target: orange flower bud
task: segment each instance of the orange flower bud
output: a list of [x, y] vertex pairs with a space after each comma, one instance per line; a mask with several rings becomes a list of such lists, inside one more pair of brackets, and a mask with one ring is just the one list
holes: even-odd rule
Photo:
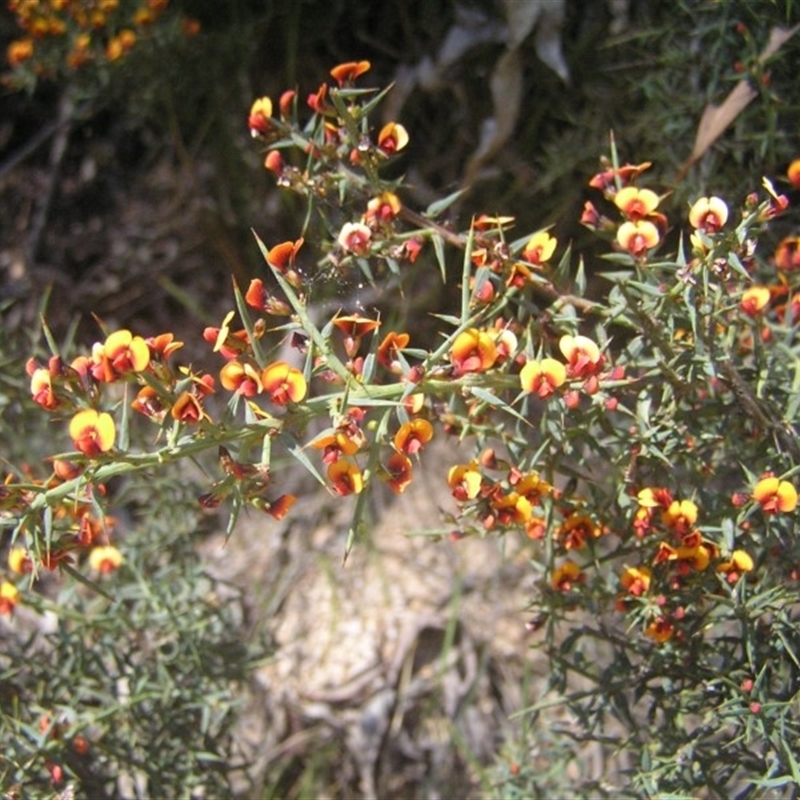
[[346, 84], [350, 84], [357, 78], [369, 70], [372, 67], [369, 61], [364, 60], [356, 62], [349, 62], [338, 65], [330, 70], [330, 74], [342, 87]]
[[800, 159], [795, 159], [790, 164], [787, 170], [787, 177], [792, 186], [796, 189], [800, 189]]

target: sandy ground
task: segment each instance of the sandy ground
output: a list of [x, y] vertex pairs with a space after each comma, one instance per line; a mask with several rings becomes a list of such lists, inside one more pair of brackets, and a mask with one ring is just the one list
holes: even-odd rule
[[222, 535], [205, 543], [204, 552], [213, 573], [249, 590], [252, 622], [266, 626], [278, 646], [273, 659], [256, 673], [241, 733], [242, 747], [253, 762], [248, 778], [274, 777], [287, 769], [314, 770], [324, 780], [345, 781], [364, 796], [444, 796], [456, 789], [462, 796], [478, 790], [477, 767], [489, 763], [515, 725], [510, 716], [522, 707], [522, 675], [544, 671], [544, 661], [529, 649], [533, 635], [525, 629], [525, 608], [533, 584], [524, 544], [490, 538], [457, 540], [424, 534], [442, 526], [441, 509], [453, 510], [445, 480], [449, 449], [441, 445], [424, 454], [420, 474], [404, 495], [390, 498], [375, 511], [375, 520], [344, 564], [343, 554], [352, 506], [319, 493], [303, 499], [282, 525], [248, 518], [240, 523], [226, 545]]

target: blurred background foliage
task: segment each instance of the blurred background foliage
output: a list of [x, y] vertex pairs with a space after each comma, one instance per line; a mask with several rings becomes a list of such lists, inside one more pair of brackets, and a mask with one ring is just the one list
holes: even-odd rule
[[[506, 6], [500, 1], [419, 0], [400, 4], [365, 4], [346, 0], [188, 2], [173, 2], [169, 9], [200, 22], [198, 35], [158, 39], [133, 53], [93, 86], [86, 79], [72, 112], [63, 154], [56, 152], [59, 101], [77, 80], [65, 72], [55, 80], [38, 80], [30, 93], [6, 89], [0, 97], [0, 192], [4, 219], [3, 284], [20, 295], [53, 281], [66, 285], [59, 304], [86, 316], [91, 311], [118, 324], [163, 325], [178, 312], [214, 312], [214, 299], [227, 294], [230, 274], [242, 281], [260, 268], [249, 229], [254, 226], [266, 241], [294, 238], [301, 225], [294, 199], [278, 194], [245, 130], [251, 99], [297, 86], [301, 99], [316, 90], [334, 64], [353, 59], [371, 60], [370, 85], [399, 84], [390, 105], [412, 136], [399, 168], [407, 170], [417, 206], [464, 186], [466, 167], [481, 142], [481, 130], [494, 115], [490, 84], [507, 47]], [[523, 90], [512, 129], [498, 153], [472, 172], [469, 191], [454, 211], [461, 227], [473, 212], [514, 214], [520, 233], [557, 222], [558, 237], [590, 242], [576, 221], [589, 192], [586, 185], [613, 131], [623, 160], [653, 162], [650, 180], [655, 189], [673, 192], [666, 209], [682, 217], [690, 198], [712, 191], [735, 202], [767, 175], [780, 174], [796, 154], [800, 91], [795, 78], [800, 37], [791, 39], [765, 65], [757, 60], [775, 26], [790, 27], [800, 16], [794, 1], [710, 0], [668, 2], [569, 0], [541, 5], [564, 10], [552, 38], [569, 71], [566, 81], [536, 55], [535, 31], [518, 48]], [[703, 109], [710, 103], [720, 104], [741, 79], [747, 78], [758, 94], [680, 182], [676, 177], [692, 150]], [[444, 45], [460, 32], [464, 54], [425, 82], [424, 68], [445, 60]], [[9, 12], [0, 19], [0, 45], [20, 35]], [[154, 298], [151, 284], [159, 280], [173, 291]], [[36, 215], [43, 209], [48, 224], [36, 228]], [[58, 178], [48, 197], [48, 178]]]

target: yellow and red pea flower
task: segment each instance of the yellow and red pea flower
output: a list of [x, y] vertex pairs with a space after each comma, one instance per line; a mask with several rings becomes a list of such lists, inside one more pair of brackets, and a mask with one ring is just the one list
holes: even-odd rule
[[745, 290], [742, 295], [739, 306], [741, 311], [746, 315], [752, 317], [758, 316], [769, 304], [771, 297], [771, 293], [769, 288], [764, 286], [752, 286]]
[[261, 375], [257, 369], [250, 364], [233, 359], [227, 362], [220, 371], [220, 383], [226, 390], [240, 394], [246, 397], [252, 397], [260, 393], [263, 389]]
[[649, 591], [652, 579], [652, 571], [647, 567], [641, 566], [639, 567], [626, 567], [620, 576], [620, 584], [629, 595], [636, 597], [641, 597]]
[[660, 543], [653, 561], [654, 566], [666, 562], [676, 562], [679, 574], [688, 574], [689, 570], [702, 571], [708, 568], [712, 558], [716, 557], [718, 551], [713, 543], [701, 540], [699, 544], [692, 546], [683, 545], [675, 547], [666, 542]]
[[527, 498], [532, 505], [538, 504], [542, 497], [554, 495], [554, 487], [536, 472], [522, 474], [518, 479], [511, 482], [517, 492], [521, 495]]
[[696, 523], [698, 515], [698, 507], [692, 500], [673, 500], [666, 509], [662, 512], [662, 522], [668, 527], [675, 531], [677, 535], [682, 536], [686, 534]]
[[364, 255], [368, 253], [372, 236], [372, 231], [369, 226], [361, 222], [347, 222], [343, 226], [337, 238], [338, 245], [345, 251], [359, 255]]
[[618, 230], [616, 238], [618, 244], [636, 258], [641, 258], [645, 256], [648, 250], [658, 245], [660, 236], [657, 226], [648, 220], [640, 219], [634, 222], [630, 220], [623, 223]]
[[146, 338], [145, 341], [151, 353], [151, 358], [165, 359], [173, 353], [184, 346], [183, 342], [175, 340], [173, 332], [166, 332], [155, 336]]
[[404, 240], [400, 246], [396, 248], [395, 253], [398, 258], [402, 258], [406, 260], [410, 263], [414, 263], [422, 250], [424, 243], [420, 237], [414, 236]]
[[328, 109], [325, 101], [326, 101], [328, 90], [328, 83], [322, 83], [316, 92], [308, 95], [306, 99], [306, 103], [311, 110], [318, 114], [324, 114]]
[[495, 339], [495, 343], [497, 350], [497, 363], [502, 363], [515, 356], [518, 348], [518, 339], [515, 333], [506, 325], [502, 319], [498, 319], [495, 324], [496, 335]]
[[588, 515], [576, 512], [569, 515], [555, 531], [554, 538], [567, 550], [582, 550], [588, 540], [600, 538], [606, 532]]
[[290, 366], [284, 362], [277, 362], [266, 367], [261, 374], [261, 381], [264, 391], [269, 394], [272, 402], [278, 405], [285, 405], [290, 402], [296, 403], [300, 402], [305, 398], [307, 391], [307, 383], [303, 374], [299, 369]]
[[386, 191], [377, 196], [370, 199], [367, 204], [367, 208], [364, 217], [364, 222], [389, 222], [395, 218], [400, 212], [402, 205], [396, 194]]
[[665, 616], [660, 616], [649, 623], [645, 630], [645, 635], [651, 638], [659, 644], [663, 644], [672, 638], [675, 633], [675, 628], [673, 623]]
[[416, 418], [404, 423], [403, 423], [396, 433], [393, 439], [393, 445], [397, 451], [409, 455], [414, 455], [422, 451], [425, 445], [429, 443], [433, 437], [434, 433], [433, 427], [429, 421], [423, 418]]
[[733, 551], [729, 559], [718, 564], [716, 570], [726, 575], [726, 580], [731, 584], [735, 583], [745, 574], [753, 571], [755, 565], [751, 556], [744, 550], [738, 549]]
[[280, 150], [274, 149], [267, 152], [264, 161], [264, 167], [279, 177], [282, 175], [285, 167], [285, 163]]
[[650, 216], [657, 208], [660, 200], [657, 194], [651, 190], [645, 188], [641, 189], [633, 186], [626, 186], [618, 191], [614, 197], [614, 203], [630, 221], [636, 222]]
[[331, 481], [334, 492], [340, 496], [347, 496], [353, 494], [358, 494], [362, 491], [364, 486], [362, 473], [357, 463], [346, 458], [342, 458], [330, 464], [327, 470], [327, 477]]
[[689, 223], [697, 230], [703, 231], [707, 234], [715, 234], [722, 230], [729, 216], [729, 211], [725, 202], [719, 197], [700, 197], [691, 207], [689, 213]]
[[355, 355], [359, 348], [363, 337], [380, 327], [380, 320], [372, 319], [356, 315], [345, 315], [335, 317], [331, 322], [343, 335], [344, 349], [350, 359]]
[[92, 409], [84, 409], [76, 414], [70, 422], [69, 432], [76, 449], [88, 457], [95, 457], [110, 450], [114, 444], [116, 433], [114, 421], [110, 414]]
[[390, 488], [397, 494], [404, 492], [412, 480], [412, 462], [407, 456], [400, 452], [394, 452], [388, 459], [384, 466], [385, 474], [385, 479]]
[[604, 365], [605, 358], [599, 347], [594, 341], [583, 335], [563, 335], [559, 341], [559, 349], [568, 363], [567, 374], [572, 378], [587, 378], [598, 373]]
[[231, 331], [230, 324], [235, 314], [231, 310], [225, 317], [221, 327], [206, 327], [202, 334], [204, 341], [213, 344], [213, 352], [219, 352], [225, 359], [234, 359], [249, 348], [250, 344], [249, 335], [245, 329]]
[[289, 270], [293, 268], [299, 251], [304, 243], [304, 238], [302, 237], [294, 241], [286, 241], [273, 246], [268, 250], [266, 258], [268, 262], [280, 272], [285, 275]]
[[480, 215], [472, 220], [472, 228], [477, 231], [495, 231], [499, 232], [513, 227], [515, 220], [514, 216], [480, 214]]
[[386, 155], [391, 155], [405, 148], [409, 141], [409, 135], [403, 125], [392, 122], [388, 122], [383, 126], [378, 134], [377, 141], [378, 148]]
[[10, 616], [20, 601], [20, 592], [14, 584], [4, 580], [0, 582], [0, 615]]
[[545, 399], [553, 395], [557, 389], [565, 383], [567, 376], [567, 371], [564, 364], [552, 358], [545, 358], [540, 361], [536, 360], [530, 360], [523, 367], [520, 373], [520, 383], [523, 391], [529, 393], [536, 393], [540, 398]]
[[399, 352], [408, 346], [410, 339], [410, 335], [406, 333], [389, 332], [380, 343], [377, 350], [377, 362], [388, 370], [396, 374], [402, 374], [402, 366], [399, 360]]
[[380, 327], [380, 320], [365, 317], [357, 315], [344, 315], [335, 317], [331, 322], [338, 330], [342, 332], [346, 339], [360, 342], [363, 337]]
[[342, 423], [330, 433], [320, 435], [310, 442], [310, 446], [316, 449], [323, 450], [322, 462], [330, 464], [338, 460], [342, 455], [349, 456], [355, 455], [364, 445], [367, 440], [362, 430], [357, 426], [351, 423]]
[[[110, 334], [102, 346], [101, 358], [105, 360], [102, 369], [103, 374], [107, 374], [106, 362], [111, 367], [112, 373], [115, 377], [122, 377], [132, 372], [142, 372], [147, 368], [150, 362], [150, 348], [144, 338], [133, 335], [130, 331], [123, 329]], [[107, 379], [94, 375], [100, 379]]]
[[91, 60], [94, 56], [91, 50], [92, 39], [88, 33], [83, 33], [74, 38], [72, 50], [66, 55], [66, 62], [69, 67], [76, 70]]
[[116, 547], [109, 545], [104, 545], [93, 548], [89, 555], [89, 564], [92, 569], [102, 574], [108, 574], [117, 570], [122, 564], [124, 560], [122, 554]]
[[551, 259], [554, 253], [557, 245], [557, 240], [546, 231], [541, 231], [532, 235], [524, 247], [521, 253], [522, 259], [535, 266], [542, 266]]
[[24, 547], [17, 545], [12, 547], [9, 551], [7, 560], [10, 571], [17, 575], [29, 574], [33, 568], [33, 563], [28, 550]]
[[554, 570], [551, 580], [551, 585], [553, 589], [563, 592], [569, 592], [576, 586], [585, 581], [585, 576], [581, 568], [571, 559], [567, 559]]
[[515, 490], [506, 494], [491, 498], [490, 505], [496, 516], [497, 522], [504, 526], [516, 525], [525, 526], [529, 523], [532, 517], [532, 504], [528, 498]]
[[645, 487], [638, 492], [637, 499], [640, 507], [649, 509], [661, 507], [663, 509], [668, 508], [674, 500], [671, 494], [666, 488], [650, 487]]
[[792, 483], [780, 479], [774, 476], [767, 476], [758, 481], [753, 490], [753, 499], [761, 505], [763, 511], [768, 514], [785, 513], [790, 513], [795, 510], [798, 500], [798, 493]]
[[192, 391], [183, 391], [176, 399], [170, 410], [171, 415], [175, 420], [186, 423], [192, 424], [209, 418], [201, 404], [201, 398], [198, 398]]
[[475, 328], [469, 328], [458, 335], [453, 343], [450, 353], [450, 359], [453, 366], [453, 373], [455, 377], [470, 373], [481, 372], [489, 369], [495, 364], [498, 354], [494, 336], [486, 331]]
[[273, 113], [273, 107], [271, 99], [265, 96], [255, 100], [251, 106], [248, 118], [248, 127], [253, 138], [266, 135], [272, 128], [271, 118]]
[[465, 465], [455, 465], [448, 470], [447, 482], [453, 496], [458, 502], [465, 502], [476, 498], [482, 489], [483, 478], [478, 468], [477, 460]]
[[52, 385], [52, 380], [49, 368], [40, 367], [35, 369], [31, 377], [30, 389], [33, 401], [47, 410], [55, 410], [60, 404]]
[[[509, 269], [505, 283], [506, 287], [513, 287], [519, 289], [523, 288], [527, 284], [532, 281], [532, 272], [523, 262], [514, 262]], [[492, 296], [487, 298], [479, 297], [483, 302], [487, 302], [493, 299], [493, 291]], [[487, 281], [484, 285], [492, 286], [491, 282]]]

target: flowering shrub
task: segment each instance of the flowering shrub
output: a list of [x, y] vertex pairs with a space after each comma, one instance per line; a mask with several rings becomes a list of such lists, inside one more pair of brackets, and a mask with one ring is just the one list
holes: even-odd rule
[[197, 21], [170, 14], [169, 0], [9, 0], [8, 5], [24, 35], [9, 44], [6, 53], [7, 62], [15, 71], [5, 79], [15, 86], [32, 86], [38, 78], [52, 78], [65, 74], [90, 71], [101, 77], [111, 63], [122, 61], [144, 42], [176, 35], [194, 35], [200, 29]]
[[[451, 536], [516, 536], [528, 544], [536, 586], [530, 622], [552, 660], [551, 686], [579, 719], [583, 737], [605, 742], [612, 733], [631, 759], [625, 785], [639, 796], [704, 787], [721, 794], [747, 786], [765, 793], [800, 781], [795, 745], [800, 729], [792, 699], [800, 667], [793, 609], [799, 597], [800, 551], [795, 535], [798, 383], [800, 296], [796, 238], [784, 239], [772, 257], [759, 247], [759, 237], [789, 202], [770, 179], [739, 203], [710, 194], [677, 211], [647, 180], [648, 164], [621, 164], [614, 146], [591, 181], [581, 221], [609, 244], [604, 263], [591, 268], [606, 289], [587, 295], [586, 264], [547, 230], [516, 236], [513, 216], [475, 215], [466, 231], [457, 232], [444, 220], [452, 195], [419, 212], [405, 201], [404, 180], [384, 177], [410, 139], [398, 121], [376, 129], [370, 118], [386, 93], [366, 86], [369, 63], [361, 61], [335, 67], [329, 80], [303, 99], [296, 90], [254, 101], [247, 123], [278, 186], [303, 198], [307, 206], [306, 226], [285, 242], [255, 242], [264, 259], [264, 274], [233, 290], [235, 309], [201, 335], [220, 362], [214, 374], [179, 363], [181, 345], [170, 332], [105, 331], [90, 351], [68, 360], [49, 335], [50, 355], [28, 361], [31, 397], [54, 420], [63, 445], [40, 472], [8, 471], [0, 502], [13, 545], [0, 594], [0, 613], [12, 614], [44, 571], [58, 569], [113, 594], [114, 576], [128, 558], [106, 507], [104, 486], [114, 477], [157, 469], [210, 451], [218, 456], [218, 473], [198, 499], [202, 508], [230, 507], [230, 531], [242, 507], [282, 519], [298, 499], [282, 485], [276, 465], [292, 458], [334, 497], [354, 497], [346, 553], [367, 533], [365, 497], [378, 483], [403, 493], [433, 440], [471, 440], [475, 457], [440, 476], [452, 492], [453, 508], [442, 530]], [[452, 289], [453, 307], [435, 315], [434, 330], [403, 330], [392, 313], [396, 297], [412, 294], [421, 272], [435, 268]], [[318, 286], [349, 282], [381, 289], [374, 309], [356, 291], [334, 314], [320, 317]], [[506, 779], [530, 791], [537, 786], [535, 770], [518, 766]], [[151, 425], [150, 445], [137, 445], [135, 418]]]

